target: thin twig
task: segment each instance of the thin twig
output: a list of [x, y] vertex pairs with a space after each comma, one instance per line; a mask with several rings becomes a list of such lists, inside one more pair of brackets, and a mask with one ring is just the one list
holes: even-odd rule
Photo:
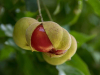
[[43, 18], [41, 13], [40, 2], [41, 1], [37, 0], [38, 7], [39, 15], [41, 19], [41, 22], [43, 22]]
[[50, 20], [53, 21], [53, 20], [50, 13], [48, 9], [42, 0], [42, 3], [45, 9]]

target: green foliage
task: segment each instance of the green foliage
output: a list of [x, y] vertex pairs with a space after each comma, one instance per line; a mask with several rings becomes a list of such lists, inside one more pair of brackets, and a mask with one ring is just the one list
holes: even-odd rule
[[94, 10], [95, 13], [99, 16], [100, 16], [100, 9], [99, 11], [100, 7], [99, 9], [100, 5], [100, 1], [98, 0], [87, 0], [87, 4], [88, 2]]
[[19, 52], [16, 53], [18, 53], [17, 56], [17, 61], [20, 66], [20, 69], [23, 71], [24, 75], [34, 75], [34, 74], [38, 75], [42, 74], [40, 75], [48, 75], [46, 74], [51, 75], [57, 75], [58, 73], [55, 67], [56, 66], [52, 66], [48, 64], [47, 63], [42, 61], [42, 62], [38, 60], [37, 56], [37, 52], [31, 53], [33, 52], [27, 52], [26, 54], [26, 52], [23, 54]]
[[5, 34], [0, 28], [0, 35], [1, 33], [0, 37], [4, 37], [5, 35]]
[[0, 57], [0, 61], [6, 60], [6, 59], [11, 57], [11, 54], [15, 53], [14, 52], [14, 48], [13, 48], [10, 46], [6, 46], [1, 50]]
[[0, 75], [100, 75], [100, 1], [98, 0], [40, 0], [41, 2], [41, 9], [44, 21], [47, 21], [52, 20], [56, 22], [66, 29], [67, 30], [76, 38], [78, 45], [77, 53], [72, 57], [70, 61], [66, 61], [64, 64], [56, 66], [53, 66], [45, 62], [40, 52], [32, 52], [28, 50], [23, 50], [16, 45], [13, 40], [12, 36], [14, 24], [16, 23], [16, 21], [23, 17], [30, 17], [37, 18], [38, 13], [38, 9], [36, 0], [0, 0]]
[[65, 63], [79, 70], [85, 74], [83, 75], [90, 75], [88, 68], [84, 61], [82, 61], [82, 60], [76, 53], [71, 59], [71, 60]]
[[90, 35], [90, 36], [85, 34], [74, 31], [69, 32], [76, 38], [78, 44], [78, 48], [83, 44], [92, 39], [96, 36], [94, 35]]
[[71, 66], [64, 64], [61, 65], [57, 66], [57, 67], [59, 71], [59, 75], [63, 75], [61, 74], [68, 75], [86, 75], [82, 73], [82, 72], [75, 68]]

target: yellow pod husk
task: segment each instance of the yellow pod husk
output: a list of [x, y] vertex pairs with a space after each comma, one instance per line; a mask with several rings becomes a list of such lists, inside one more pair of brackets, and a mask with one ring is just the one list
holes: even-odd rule
[[54, 48], [58, 50], [66, 50], [70, 48], [71, 44], [71, 38], [69, 33], [64, 29], [56, 23], [51, 21], [47, 21], [49, 22], [44, 22], [43, 24], [44, 30], [45, 28], [46, 33], [48, 36]]
[[[36, 27], [42, 23], [43, 26], [46, 33], [54, 48], [58, 50], [66, 50], [70, 48], [71, 44], [71, 37], [69, 33], [64, 29], [56, 23], [51, 21], [47, 21], [49, 22], [38, 22], [31, 25], [27, 28], [26, 33], [26, 39], [29, 45], [31, 46], [31, 38], [32, 34], [34, 31]], [[32, 50], [34, 51], [34, 47]]]
[[71, 46], [66, 53], [66, 54], [61, 57], [57, 58], [52, 58], [44, 53], [43, 52], [43, 56], [45, 60], [45, 61], [52, 65], [58, 65], [62, 64], [68, 60], [71, 59], [71, 58], [75, 53], [77, 49], [77, 43], [74, 37], [71, 35], [71, 39], [72, 43], [71, 41]]
[[32, 24], [36, 22], [38, 22], [38, 21], [32, 18], [27, 17], [23, 17], [25, 18], [21, 18], [20, 21], [19, 19], [15, 25], [13, 33], [13, 38], [16, 44], [20, 47], [27, 50], [31, 50], [31, 49], [26, 40], [26, 35], [25, 37], [26, 31], [26, 29]]
[[63, 32], [62, 39], [60, 42], [60, 43], [57, 48], [57, 50], [68, 50], [70, 48], [71, 44], [71, 37], [69, 33], [63, 28]]

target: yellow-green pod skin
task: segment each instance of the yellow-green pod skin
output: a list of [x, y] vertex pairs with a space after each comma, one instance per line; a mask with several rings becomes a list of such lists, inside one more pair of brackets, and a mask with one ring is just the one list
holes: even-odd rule
[[26, 31], [26, 29], [32, 24], [36, 22], [38, 22], [38, 21], [32, 18], [27, 17], [23, 17], [25, 18], [21, 18], [20, 21], [19, 19], [15, 25], [13, 33], [13, 38], [16, 44], [23, 49], [30, 50], [31, 50], [31, 49], [26, 40], [26, 35], [25, 37]]
[[70, 48], [71, 44], [71, 39], [70, 35], [67, 31], [67, 30], [64, 29], [56, 23], [51, 21], [47, 21], [49, 22], [44, 22], [43, 25], [44, 28], [46, 33], [48, 36], [48, 37], [50, 40], [53, 46], [56, 50], [66, 50]]
[[36, 28], [37, 26], [41, 24], [41, 22], [37, 22], [33, 24], [28, 27], [26, 31], [26, 38], [27, 42], [31, 48], [32, 51], [37, 51], [32, 47], [31, 46], [31, 38], [32, 34]]
[[44, 53], [43, 52], [43, 56], [45, 60], [45, 61], [52, 65], [58, 65], [62, 64], [68, 60], [71, 59], [71, 58], [75, 53], [77, 49], [77, 43], [74, 37], [72, 36], [71, 35], [71, 39], [72, 41], [71, 46], [66, 53], [66, 54], [58, 58], [52, 58]]
[[[54, 48], [58, 50], [66, 50], [70, 48], [71, 44], [71, 37], [69, 33], [64, 29], [56, 23], [51, 21], [47, 21], [49, 22], [38, 22], [31, 25], [27, 28], [26, 33], [26, 39], [29, 45], [31, 46], [31, 38], [32, 34], [38, 25], [42, 24], [44, 29], [46, 33]], [[34, 51], [34, 47], [32, 50]]]

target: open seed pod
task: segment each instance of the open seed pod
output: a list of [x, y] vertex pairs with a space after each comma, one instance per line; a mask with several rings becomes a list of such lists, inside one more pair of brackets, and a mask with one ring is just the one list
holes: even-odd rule
[[44, 53], [43, 52], [43, 56], [45, 60], [45, 61], [52, 65], [58, 65], [62, 64], [68, 60], [71, 59], [71, 58], [75, 53], [77, 49], [77, 43], [74, 37], [72, 35], [71, 37], [71, 41], [72, 39], [71, 46], [68, 50], [63, 56], [56, 58], [52, 58], [46, 54]]
[[[64, 29], [56, 23], [51, 21], [47, 21], [49, 22], [37, 22], [29, 26], [26, 31], [26, 39], [28, 43], [32, 49], [32, 51], [36, 50], [41, 52], [45, 52], [48, 53], [48, 52], [50, 53], [51, 52], [52, 54], [52, 50], [54, 50], [53, 52], [54, 52], [58, 53], [56, 54], [59, 55], [59, 52], [60, 54], [62, 50], [68, 50], [70, 48], [71, 44], [71, 37], [69, 33]], [[61, 50], [61, 51], [56, 51], [58, 50]]]
[[30, 25], [36, 22], [38, 22], [38, 21], [32, 18], [27, 17], [23, 17], [25, 18], [21, 18], [20, 21], [19, 19], [15, 25], [13, 33], [13, 38], [16, 44], [20, 47], [24, 49], [31, 50], [31, 49], [26, 40], [25, 34], [26, 32], [26, 30], [29, 26]]
[[14, 40], [16, 44], [20, 47], [24, 49], [35, 51], [43, 52], [43, 56], [45, 60], [49, 63], [53, 65], [58, 65], [63, 63], [68, 60], [73, 56], [76, 51], [77, 47], [77, 43], [74, 37], [67, 32], [67, 30], [66, 30], [60, 26], [56, 23], [51, 21], [45, 22], [39, 22], [36, 20], [32, 18], [26, 17], [25, 17], [21, 19], [15, 24], [13, 35]]

